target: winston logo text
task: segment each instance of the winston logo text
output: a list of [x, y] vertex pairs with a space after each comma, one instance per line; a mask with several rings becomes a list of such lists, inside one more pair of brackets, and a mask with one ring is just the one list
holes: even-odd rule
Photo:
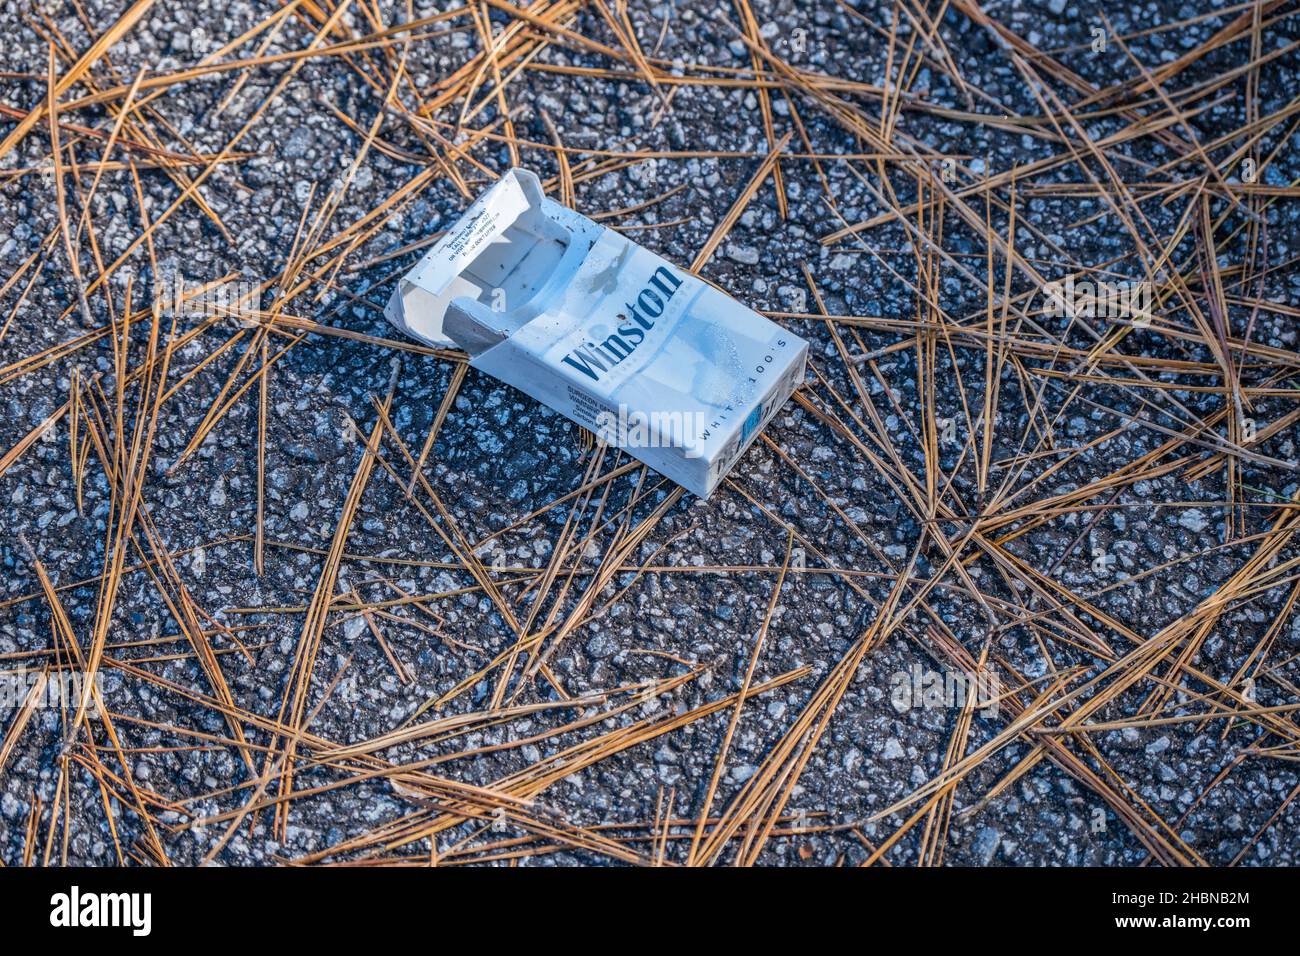
[[669, 301], [684, 281], [666, 266], [660, 266], [652, 275], [633, 303], [626, 303], [626, 312], [618, 314], [616, 331], [600, 342], [589, 340], [563, 357], [562, 362], [574, 368], [593, 381], [599, 381], [602, 374], [628, 358], [645, 339], [647, 334], [654, 326], [654, 320], [662, 315]]

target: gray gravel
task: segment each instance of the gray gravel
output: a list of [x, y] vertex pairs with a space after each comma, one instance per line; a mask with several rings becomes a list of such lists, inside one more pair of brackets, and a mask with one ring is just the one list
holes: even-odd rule
[[[561, 645], [550, 664], [571, 695], [682, 673], [681, 659], [708, 669], [657, 706], [692, 709], [739, 688], [785, 547], [786, 531], [733, 490], [703, 502], [688, 497], [672, 509], [633, 558], [680, 566], [765, 565], [773, 572], [649, 574]], [[215, 398], [232, 365], [227, 355], [164, 405], [146, 497], [169, 547], [207, 546], [177, 563], [197, 604], [225, 625], [257, 624], [240, 638], [256, 650], [220, 658], [239, 705], [274, 716], [302, 627], [302, 615], [234, 611], [306, 604], [321, 572], [319, 554], [272, 547], [259, 577], [246, 538], [255, 525], [257, 405], [252, 396], [238, 402], [193, 459], [165, 474]], [[203, 193], [229, 230], [229, 241], [191, 204], [154, 236], [160, 270], [211, 279], [235, 271], [255, 280], [280, 270], [313, 184], [317, 203], [342, 176], [361, 142], [330, 106], [369, 127], [377, 94], [339, 58], [310, 61], [238, 148], [249, 156], [211, 176]], [[790, 797], [789, 808], [833, 829], [770, 841], [761, 862], [776, 865], [859, 863], [906, 818], [869, 819], [938, 773], [959, 712], [951, 707], [899, 711], [890, 700], [894, 674], [941, 666], [917, 618], [866, 657]], [[1253, 840], [1243, 864], [1292, 864], [1300, 816], [1294, 804], [1269, 821], [1300, 782], [1294, 764], [1250, 753], [1278, 741], [1251, 727], [1192, 722], [1095, 736], [1108, 767], [1207, 861], [1225, 865]], [[347, 421], [368, 435], [397, 351], [361, 342], [312, 334], [277, 364], [270, 387], [265, 530], [271, 540], [327, 549], [361, 451]], [[574, 426], [505, 386], [471, 370], [443, 427], [425, 473], [470, 541], [506, 527], [578, 485], [588, 463]], [[819, 239], [836, 228], [812, 163], [783, 163], [791, 215], [783, 221], [766, 184], [704, 272], [722, 287], [757, 309], [798, 312], [806, 261], [834, 313], [911, 318], [916, 304], [907, 286], [856, 245], [825, 249]], [[735, 482], [808, 537], [837, 566], [875, 573], [906, 565], [921, 530], [869, 462], [791, 403], [767, 434], [820, 485], [879, 552], [768, 447], [755, 446], [736, 467]], [[502, 619], [479, 593], [432, 602], [447, 640], [385, 620], [384, 636], [415, 681], [402, 685], [370, 632], [337, 616], [327, 628], [317, 666], [317, 695], [351, 661], [311, 730], [341, 743], [387, 733], [506, 647]], [[1096, 595], [1097, 608], [1145, 636], [1190, 611], [1250, 557], [1250, 544], [1223, 548], [1223, 472], [1193, 485], [1175, 472], [1125, 491], [1091, 534], [1121, 576], [1186, 556], [1168, 572]], [[570, 148], [761, 152], [767, 145], [752, 91], [682, 85], [656, 126], [657, 102], [645, 85], [527, 70], [508, 89], [520, 137], [549, 142], [544, 110]], [[1045, 760], [991, 801], [966, 814], [1029, 750], [1019, 742], [983, 764], [958, 791], [945, 864], [1137, 865], [1147, 850], [1096, 797]], [[60, 586], [65, 605], [80, 639], [89, 641], [109, 519], [108, 486], [93, 456], [78, 512], [63, 422], [0, 477], [0, 601], [39, 592], [24, 536]], [[793, 576], [777, 607], [755, 682], [807, 665], [811, 673], [751, 703], [737, 727], [715, 811], [754, 773], [888, 594], [888, 580], [811, 573]], [[680, 814], [699, 810], [726, 727], [726, 711], [627, 750], [546, 789], [540, 804], [578, 825], [646, 823], [671, 788]], [[753, 172], [755, 160], [693, 157], [580, 182], [576, 205], [588, 214], [635, 205], [681, 184], [673, 197], [621, 223], [672, 224], [631, 234], [666, 257], [689, 263]], [[337, 292], [290, 310], [365, 335], [394, 337], [380, 311], [397, 275], [419, 252], [356, 268], [448, 225], [466, 200], [442, 178], [351, 257]], [[264, 864], [318, 852], [412, 811], [410, 801], [375, 781], [295, 802], [285, 843], [274, 839], [267, 814], [241, 829], [218, 858], [226, 864]], [[94, 73], [99, 86], [191, 62], [270, 14], [272, 3], [160, 3]], [[868, 83], [881, 82], [889, 45], [832, 3], [751, 2], [769, 43], [802, 67]], [[176, 807], [166, 821], [239, 808], [247, 793], [213, 795], [247, 775], [233, 749], [166, 750], [190, 741], [147, 724], [122, 724], [139, 786]], [[62, 718], [42, 710], [19, 740], [0, 777], [0, 861], [20, 863], [34, 800], [47, 821], [58, 778]], [[1022, 255], [1100, 264], [1130, 250], [1122, 230], [1097, 201], [1022, 195]], [[730, 2], [636, 3], [630, 9], [642, 43], [671, 59], [747, 67]], [[153, 103], [159, 114], [191, 148], [217, 153], [274, 85], [281, 67], [254, 70], [226, 110], [216, 111], [231, 77], [189, 82]], [[356, 513], [349, 553], [441, 563], [454, 556], [378, 467]], [[973, 123], [904, 110], [899, 129], [928, 148], [968, 158], [974, 172], [997, 172], [1054, 154], [1055, 144]], [[0, 340], [1, 367], [84, 332], [60, 244]], [[0, 453], [66, 401], [73, 366], [112, 378], [112, 348], [106, 341], [0, 386]], [[940, 28], [967, 82], [1020, 114], [1040, 110], [997, 42], [955, 11]], [[0, 286], [54, 228], [53, 179], [38, 175], [0, 184]], [[1194, 659], [1203, 672], [1230, 677], [1285, 607], [1285, 586], [1226, 610]], [[418, 450], [453, 373], [450, 362], [402, 353], [392, 421], [409, 446]], [[220, 736], [228, 731], [218, 715], [110, 668], [105, 697], [117, 713]], [[990, 12], [1042, 50], [1088, 44], [1097, 5], [1050, 2], [990, 5]], [[434, 567], [345, 560], [340, 583], [375, 601], [393, 596], [380, 574], [414, 595], [470, 587], [468, 574]], [[97, 785], [85, 771], [73, 774], [68, 861], [100, 865], [116, 859]], [[147, 574], [123, 579], [110, 643], [174, 637], [178, 630]], [[1164, 436], [1135, 428], [1078, 457], [1028, 494], [1044, 499], [1146, 454]], [[107, 175], [91, 208], [103, 259], [116, 258], [143, 228], [129, 177]], [[33, 662], [52, 640], [48, 604], [32, 599], [0, 606], [0, 654], [6, 668]], [[904, 462], [921, 474], [914, 350], [904, 348], [879, 360], [902, 411], [886, 422]], [[419, 165], [372, 150], [333, 219], [340, 226], [362, 217], [417, 172]], [[0, 2], [1, 70], [45, 74], [47, 53], [23, 2]], [[555, 739], [438, 765], [448, 779], [484, 785], [558, 751]], [[994, 648], [1029, 678], [1094, 659], [1060, 640], [1047, 660], [1034, 632], [1008, 626]], [[1067, 447], [1103, 435], [1134, 401], [1116, 390], [1095, 389], [1059, 423]], [[465, 61], [478, 41], [454, 32], [412, 45], [407, 68], [421, 90]], [[503, 536], [504, 564], [544, 567], [568, 514], [562, 507]], [[544, 714], [482, 729], [445, 746], [391, 751], [394, 760], [521, 740], [569, 718]], [[1050, 522], [1014, 543], [1015, 552], [1046, 570], [1093, 517], [1084, 511]], [[1261, 704], [1293, 703], [1300, 615], [1279, 627]], [[975, 655], [989, 630], [982, 608], [965, 593], [938, 588], [929, 604]], [[207, 688], [182, 640], [120, 651], [171, 683]], [[1129, 41], [1145, 64], [1165, 63], [1206, 40], [1226, 21], [1217, 18]], [[822, 165], [847, 222], [877, 215], [877, 201], [842, 161]], [[1269, 261], [1284, 264], [1300, 249], [1296, 203], [1284, 198], [1268, 211]], [[1259, 114], [1274, 113], [1300, 94], [1295, 53], [1264, 69]], [[1125, 34], [1193, 16], [1200, 8], [1165, 1], [1107, 12]], [[1027, 423], [1022, 393], [1008, 369], [994, 459], [1014, 454]], [[798, 111], [818, 152], [862, 152], [863, 146], [806, 100]], [[853, 389], [822, 323], [787, 320], [812, 342], [812, 359], [847, 397]], [[1135, 73], [1114, 45], [1106, 54], [1062, 53], [1074, 71], [1101, 85]], [[906, 277], [916, 270], [904, 230], [889, 226], [866, 234], [871, 247]], [[1202, 144], [1247, 122], [1240, 94], [1195, 117]], [[224, 828], [161, 833], [174, 862], [199, 861]], [[1295, 492], [1295, 473], [1248, 465], [1244, 479], [1256, 501]], [[1099, 589], [1091, 547], [1074, 548], [1058, 577], [1081, 594]], [[984, 290], [946, 272], [941, 304], [958, 317], [983, 307]], [[1253, 340], [1296, 353], [1295, 321], [1261, 312]], [[1243, 62], [1242, 43], [1213, 53], [1177, 79], [1179, 89]], [[943, 75], [924, 67], [914, 84], [933, 102], [963, 111], [966, 99]], [[79, 50], [90, 41], [71, 4], [37, 4]], [[41, 125], [1, 165], [22, 168], [48, 160], [48, 131]], [[1300, 176], [1300, 134], [1283, 146], [1265, 181], [1285, 186]], [[43, 96], [43, 83], [0, 76], [0, 102], [26, 108]], [[141, 174], [152, 215], [166, 208], [179, 191], [161, 171]], [[1300, 277], [1286, 267], [1268, 275], [1264, 298], [1300, 302]], [[233, 331], [222, 326], [181, 352], [175, 374], [195, 366]], [[406, 124], [390, 116], [380, 132], [393, 147], [418, 155], [425, 149]], [[1183, 206], [1143, 203], [1158, 236], [1172, 234]], [[1166, 152], [1146, 139], [1131, 146], [1131, 182]], [[959, 416], [962, 402], [946, 356], [936, 404]], [[984, 245], [955, 225], [944, 244], [983, 265]], [[1265, 33], [1265, 50], [1300, 40], [1294, 15]], [[606, 66], [601, 57], [551, 48], [538, 61]], [[973, 719], [972, 749], [1005, 727], [1005, 715]], [[102, 29], [126, 4], [84, 0], [85, 13]], [[114, 804], [122, 844], [142, 838], [138, 818]], [[1278, 459], [1297, 457], [1289, 429], [1261, 446]], [[480, 147], [474, 158], [497, 171], [509, 165], [504, 146]], [[916, 830], [889, 853], [897, 865], [917, 862]], [[452, 713], [486, 706], [490, 684], [457, 698]], [[574, 29], [608, 41], [607, 25], [588, 9]], [[604, 862], [567, 850], [527, 861], [533, 864]], [[1143, 686], [1100, 719], [1131, 715], [1151, 687]], [[1188, 407], [1206, 415], [1223, 396], [1181, 392]], [[854, 1], [857, 9], [888, 29], [890, 5]], [[299, 49], [306, 34], [295, 22], [270, 49]], [[1025, 602], [984, 566], [980, 587]], [[529, 149], [523, 159], [546, 176], [557, 170], [547, 153]], [[153, 280], [143, 252], [132, 261], [137, 294]], [[88, 109], [69, 120], [111, 129], [111, 116]], [[869, 351], [899, 342], [897, 333], [862, 333]], [[983, 383], [982, 357], [967, 356], [964, 380]], [[1259, 406], [1262, 422], [1294, 407], [1275, 398]], [[628, 500], [636, 475], [617, 482], [609, 507]], [[1247, 532], [1266, 528], [1265, 509], [1248, 511]], [[790, 129], [789, 107], [776, 97], [778, 129]], [[0, 297], [0, 322], [13, 307], [18, 288]], [[1120, 128], [1114, 118], [1099, 118], [1095, 138]], [[417, 16], [450, 6], [415, 0]], [[526, 699], [545, 700], [553, 691], [539, 683]], [[476, 190], [488, 180], [462, 163]], [[806, 50], [783, 49], [800, 30]], [[1277, 147], [1285, 122], [1263, 142]]]

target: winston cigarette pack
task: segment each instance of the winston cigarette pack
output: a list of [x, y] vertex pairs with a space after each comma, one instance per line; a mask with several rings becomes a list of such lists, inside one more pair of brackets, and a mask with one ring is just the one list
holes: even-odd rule
[[803, 378], [808, 344], [690, 273], [613, 231], [544, 196], [538, 177], [524, 169], [512, 169], [486, 191], [399, 283], [385, 311], [391, 322], [411, 336], [436, 347], [459, 347], [469, 353], [471, 365], [525, 392], [699, 496], [708, 496]]

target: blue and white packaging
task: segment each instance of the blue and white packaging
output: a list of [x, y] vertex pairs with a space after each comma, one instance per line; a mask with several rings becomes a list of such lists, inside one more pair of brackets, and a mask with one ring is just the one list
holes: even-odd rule
[[539, 180], [531, 171], [515, 168], [486, 191], [399, 283], [385, 310], [390, 321], [409, 335], [431, 346], [466, 350], [471, 364], [554, 409], [699, 496], [709, 495], [803, 379], [808, 343], [692, 275], [616, 232], [544, 196]]

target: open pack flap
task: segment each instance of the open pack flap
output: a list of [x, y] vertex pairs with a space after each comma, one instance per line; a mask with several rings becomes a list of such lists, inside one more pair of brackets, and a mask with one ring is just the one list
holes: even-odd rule
[[590, 244], [584, 218], [545, 197], [536, 174], [515, 167], [487, 190], [399, 283], [385, 310], [390, 321], [409, 335], [435, 347], [462, 348], [474, 356], [516, 331], [539, 311], [543, 289], [575, 270]]

